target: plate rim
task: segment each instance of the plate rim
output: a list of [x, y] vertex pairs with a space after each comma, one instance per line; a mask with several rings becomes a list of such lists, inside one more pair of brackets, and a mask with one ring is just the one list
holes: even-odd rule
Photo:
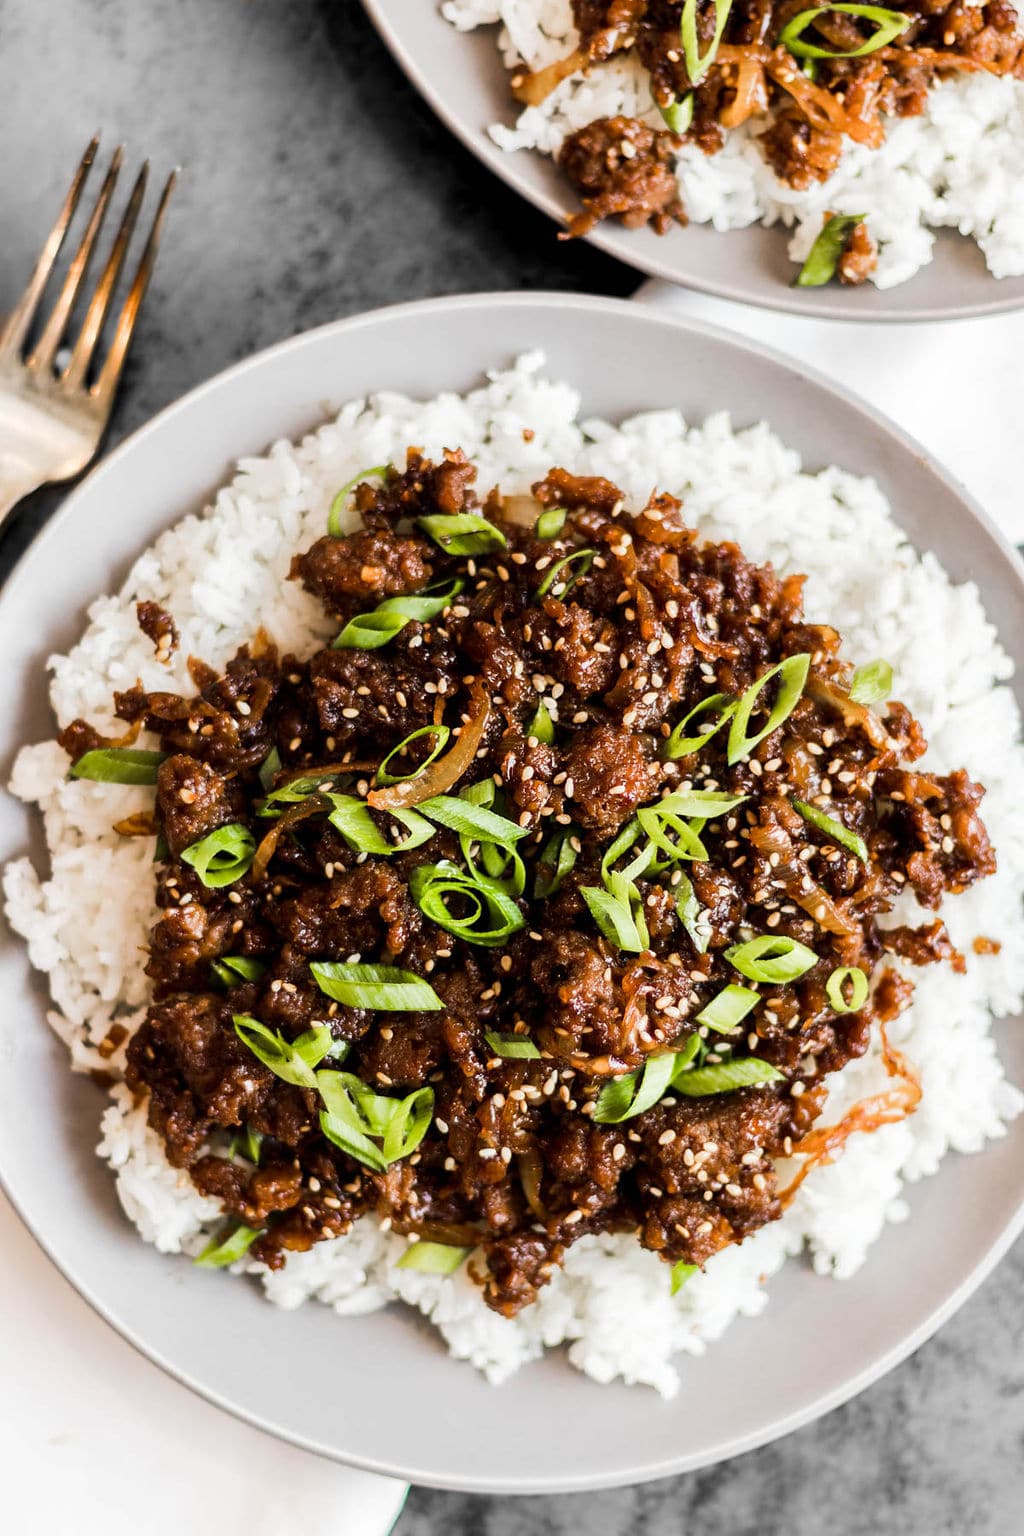
[[[814, 320], [837, 321], [858, 324], [912, 324], [926, 322], [952, 322], [1024, 310], [1024, 288], [1018, 296], [999, 296], [953, 307], [924, 305], [879, 307], [866, 315], [822, 297], [811, 308], [796, 296], [802, 291], [782, 282], [769, 296], [701, 277], [681, 279], [671, 263], [657, 256], [637, 255], [629, 242], [629, 232], [606, 220], [582, 237], [601, 252], [646, 277], [661, 279], [677, 287], [725, 301]], [[506, 153], [493, 143], [483, 128], [474, 128], [457, 114], [416, 59], [384, 8], [385, 0], [361, 0], [369, 20], [403, 74], [443, 124], [485, 168], [560, 228], [565, 229], [565, 207], [543, 189], [532, 185], [528, 172], [520, 171], [516, 153]], [[905, 290], [914, 280], [913, 276], [891, 291]], [[439, 5], [441, 0], [425, 0], [429, 4]], [[1001, 280], [991, 276], [994, 285]]]
[[[698, 1451], [586, 1477], [536, 1476], [505, 1481], [461, 1475], [454, 1480], [428, 1468], [395, 1465], [384, 1458], [347, 1454], [306, 1434], [289, 1430], [206, 1384], [144, 1340], [139, 1331], [114, 1319], [114, 1308], [57, 1256], [37, 1221], [31, 1218], [0, 1164], [0, 1186], [19, 1219], [56, 1269], [99, 1317], [146, 1359], [202, 1398], [263, 1432], [339, 1463], [424, 1486], [475, 1493], [534, 1495], [605, 1489], [639, 1483], [712, 1466], [786, 1436], [853, 1398], [904, 1360], [942, 1326], [983, 1282], [1024, 1229], [1024, 1178], [1015, 1212], [957, 1285], [901, 1339], [863, 1369], [789, 1413], [731, 1441], [712, 1457]], [[861, 416], [941, 480], [997, 549], [1024, 613], [1024, 568], [1013, 547], [981, 506], [932, 453], [858, 394], [783, 352], [723, 327], [623, 300], [556, 290], [533, 292], [519, 290], [444, 296], [390, 305], [334, 321], [287, 338], [234, 363], [171, 402], [135, 430], [72, 487], [40, 533], [23, 552], [0, 591], [0, 602], [29, 579], [29, 554], [45, 554], [75, 514], [79, 490], [98, 481], [163, 429], [164, 421], [285, 355], [334, 337], [343, 338], [386, 317], [396, 320], [426, 312], [441, 314], [460, 309], [486, 311], [496, 306], [627, 313], [632, 321], [690, 336], [698, 335], [782, 367], [821, 388], [851, 416]]]

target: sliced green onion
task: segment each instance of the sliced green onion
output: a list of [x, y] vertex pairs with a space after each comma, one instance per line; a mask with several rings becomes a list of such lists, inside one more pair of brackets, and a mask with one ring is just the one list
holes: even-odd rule
[[134, 785], [154, 785], [157, 781], [157, 769], [166, 756], [163, 752], [121, 748], [104, 748], [87, 751], [70, 768], [70, 777], [100, 782]]
[[262, 1231], [242, 1224], [237, 1224], [225, 1238], [214, 1237], [193, 1261], [195, 1266], [213, 1268], [227, 1267], [241, 1259]]
[[503, 846], [513, 843], [528, 835], [530, 830], [462, 796], [439, 795], [420, 802], [417, 809], [420, 814], [460, 835]]
[[674, 1084], [674, 1090], [689, 1098], [732, 1091], [740, 1088], [759, 1085], [784, 1079], [784, 1074], [770, 1064], [757, 1058], [741, 1058], [730, 1061], [696, 1068], [680, 1076]]
[[280, 1079], [295, 1086], [314, 1090], [316, 1086], [314, 1069], [331, 1051], [334, 1043], [329, 1027], [321, 1025], [307, 1031], [293, 1042], [286, 1041], [279, 1032], [272, 1030], [251, 1015], [234, 1014], [233, 1023], [237, 1036], [251, 1052]]
[[182, 851], [181, 860], [193, 868], [204, 886], [211, 889], [219, 889], [234, 883], [250, 869], [256, 850], [256, 843], [252, 834], [242, 823], [230, 823], [217, 829]]
[[[525, 927], [525, 918], [512, 898], [496, 883], [480, 875], [472, 876], [448, 859], [432, 865], [421, 866], [413, 871], [409, 883], [410, 892], [420, 911], [440, 927], [469, 943], [485, 947], [494, 947], [504, 944], [510, 936]], [[460, 900], [467, 910], [461, 916], [451, 910], [448, 902], [452, 897]]]
[[[790, 715], [801, 697], [807, 678], [811, 659], [809, 653], [801, 653], [787, 658], [764, 673], [739, 699], [730, 727], [728, 742], [727, 758], [730, 765], [748, 757], [757, 745], [781, 725]], [[766, 685], [777, 675], [778, 679], [777, 697], [764, 726], [751, 735], [747, 734], [751, 716]]]
[[[681, 860], [693, 860], [706, 861], [709, 856], [705, 846], [692, 826], [678, 815], [664, 812], [659, 804], [639, 809], [637, 816], [639, 824], [655, 847], [665, 854], [672, 863]], [[675, 839], [669, 836], [670, 831], [675, 833]]]
[[349, 620], [332, 643], [332, 648], [349, 648], [367, 650], [383, 647], [405, 627], [410, 620], [400, 614], [382, 612], [378, 609], [355, 617]]
[[636, 842], [641, 829], [637, 817], [633, 816], [620, 830], [603, 855], [601, 868], [602, 876], [606, 877], [618, 858], [633, 846]]
[[420, 1240], [409, 1245], [395, 1267], [433, 1274], [446, 1275], [454, 1273], [465, 1261], [473, 1249]]
[[372, 612], [356, 616], [347, 623], [332, 644], [334, 648], [377, 649], [393, 638], [412, 620], [424, 623], [440, 615], [464, 588], [464, 580], [458, 576], [430, 584], [418, 592], [386, 599]]
[[703, 1045], [699, 1034], [693, 1033], [679, 1051], [671, 1051], [648, 1057], [643, 1067], [605, 1085], [598, 1097], [593, 1118], [600, 1123], [617, 1123], [636, 1116], [653, 1106], [686, 1072]]
[[851, 701], [865, 705], [870, 705], [886, 699], [890, 696], [893, 684], [893, 670], [890, 664], [882, 658], [856, 668], [854, 673], [849, 693]]
[[541, 1054], [538, 1048], [533, 1041], [522, 1035], [485, 1032], [484, 1038], [493, 1055], [505, 1059], [539, 1059]]
[[258, 959], [240, 956], [227, 956], [212, 962], [211, 968], [219, 980], [226, 986], [230, 988], [245, 982], [254, 982], [259, 980], [266, 970], [265, 964]]
[[526, 735], [528, 740], [532, 738], [541, 743], [551, 745], [555, 740], [554, 722], [551, 714], [543, 700], [539, 705], [526, 730]]
[[631, 953], [641, 953], [649, 947], [650, 939], [642, 908], [642, 900], [637, 887], [619, 875], [613, 874], [608, 877], [607, 887], [581, 886], [580, 891], [597, 925], [605, 939], [619, 949]]
[[260, 817], [268, 818], [280, 816], [285, 808], [300, 803], [315, 794], [322, 793], [326, 795], [333, 780], [329, 778], [297, 777], [267, 792], [263, 804], [258, 813]]
[[578, 848], [573, 845], [579, 837], [567, 828], [553, 834], [544, 845], [537, 860], [534, 887], [534, 899], [546, 899], [558, 892], [565, 877], [575, 866], [578, 856]]
[[310, 969], [320, 990], [337, 1002], [349, 1007], [399, 1012], [408, 1011], [435, 1011], [443, 1008], [443, 1003], [429, 983], [412, 972], [387, 965], [328, 962], [311, 962]]
[[[593, 563], [595, 552], [591, 547], [577, 550], [555, 562], [545, 574], [543, 579], [537, 589], [535, 596], [538, 600], [549, 593], [563, 602], [571, 589], [580, 578], [588, 573]], [[571, 569], [579, 562], [579, 570]], [[563, 572], [567, 573], [563, 577], [559, 574]], [[557, 584], [558, 591], [553, 590]]]
[[[826, 983], [826, 992], [834, 1011], [841, 1014], [857, 1012], [865, 1005], [869, 991], [869, 982], [867, 974], [861, 969], [856, 967], [843, 967], [833, 970]], [[848, 999], [844, 989], [847, 982], [851, 986]]]
[[[908, 28], [914, 19], [912, 15], [873, 5], [848, 3], [844, 0], [834, 4], [812, 8], [801, 12], [790, 20], [779, 35], [778, 43], [798, 58], [827, 59], [859, 58], [872, 53], [891, 42]], [[803, 41], [803, 34], [821, 15], [838, 14], [862, 18], [875, 24], [877, 30], [858, 46], [849, 50], [839, 50]]]
[[[510, 896], [516, 898], [523, 894], [526, 884], [526, 867], [517, 850], [494, 843], [477, 841], [466, 835], [460, 835], [460, 846], [468, 872], [474, 879], [484, 878], [497, 885]], [[478, 869], [476, 861], [478, 855], [484, 869]]]
[[682, 97], [674, 100], [666, 105], [657, 104], [659, 113], [670, 131], [681, 136], [687, 132], [693, 121], [694, 109], [694, 101], [693, 92], [688, 92]]
[[706, 53], [702, 56], [699, 51], [697, 27], [698, 0], [685, 0], [682, 11], [680, 32], [684, 51], [687, 73], [691, 84], [695, 86], [702, 81], [716, 57], [731, 10], [732, 0], [714, 0], [715, 16], [715, 31]]
[[593, 1120], [601, 1124], [617, 1124], [641, 1114], [658, 1102], [668, 1089], [676, 1069], [676, 1057], [671, 1051], [648, 1057], [642, 1067], [620, 1078], [614, 1079], [603, 1087], [596, 1101]]
[[327, 819], [354, 851], [386, 856], [408, 851], [421, 845], [434, 835], [434, 829], [426, 819], [411, 809], [396, 809], [386, 813], [407, 828], [407, 836], [397, 843], [389, 842], [376, 825], [365, 802], [356, 796], [333, 793], [326, 795], [332, 807]]
[[[381, 1148], [370, 1134], [370, 1123], [350, 1089], [352, 1083], [365, 1087], [359, 1080], [346, 1073], [325, 1071], [317, 1074], [317, 1085], [326, 1108], [319, 1113], [319, 1124], [324, 1136], [349, 1156], [377, 1172], [386, 1172], [387, 1165]], [[379, 1119], [375, 1117], [373, 1125], [379, 1124]]]
[[794, 807], [805, 820], [832, 840], [854, 854], [866, 865], [869, 861], [868, 849], [860, 835], [848, 828], [840, 821], [828, 815], [818, 808], [795, 798], [792, 803]]
[[816, 287], [826, 285], [834, 275], [840, 259], [855, 228], [865, 219], [866, 215], [847, 215], [835, 214], [827, 220], [815, 240], [795, 281], [796, 286]]
[[400, 1160], [410, 1155], [422, 1141], [433, 1117], [434, 1090], [428, 1086], [416, 1090], [400, 1101], [396, 1110], [388, 1121], [383, 1138], [383, 1155], [387, 1163]]
[[327, 1108], [319, 1114], [321, 1128], [326, 1137], [350, 1155], [376, 1171], [384, 1171], [389, 1164], [410, 1155], [423, 1139], [433, 1114], [434, 1095], [432, 1087], [421, 1088], [399, 1100], [377, 1094], [353, 1074], [336, 1071], [322, 1071], [316, 1074], [316, 1085]]
[[[735, 713], [737, 705], [726, 693], [715, 693], [697, 704], [674, 728], [663, 747], [663, 756], [669, 760], [675, 760], [699, 751], [708, 744], [717, 732]], [[694, 736], [684, 734], [691, 721], [714, 709], [718, 711], [717, 718], [708, 729]]]
[[747, 795], [732, 796], [716, 791], [704, 790], [672, 791], [648, 808], [657, 812], [692, 818], [699, 817], [710, 820], [726, 815], [748, 799]]
[[417, 520], [417, 525], [448, 554], [454, 556], [469, 556], [507, 547], [507, 541], [502, 531], [486, 518], [476, 514], [458, 513], [421, 516]]
[[700, 1266], [680, 1260], [671, 1267], [671, 1295], [676, 1295], [683, 1286], [693, 1275], [699, 1271]]
[[[432, 724], [420, 728], [412, 732], [392, 749], [381, 762], [376, 772], [374, 782], [379, 785], [390, 785], [417, 777], [440, 755], [447, 743], [451, 734], [449, 726], [442, 724]], [[393, 758], [405, 751], [411, 743], [422, 737], [435, 737], [435, 743], [427, 757], [409, 773], [393, 775], [387, 771], [387, 766]]]
[[269, 795], [273, 788], [276, 775], [282, 770], [282, 763], [279, 751], [275, 744], [267, 755], [260, 767], [258, 773], [259, 780], [264, 793]]
[[810, 948], [791, 937], [779, 935], [762, 935], [744, 943], [733, 945], [725, 951], [725, 957], [741, 974], [756, 982], [778, 985], [790, 983], [803, 975], [817, 963], [818, 958]]
[[349, 496], [359, 485], [373, 478], [383, 478], [387, 473], [387, 466], [377, 466], [362, 471], [342, 486], [333, 499], [328, 513], [328, 534], [337, 537], [343, 537], [345, 532], [342, 523], [342, 516]]
[[697, 1022], [713, 1029], [720, 1033], [732, 1033], [759, 1001], [759, 994], [751, 989], [735, 984], [729, 984], [712, 999], [696, 1016]]
[[566, 508], [555, 507], [547, 509], [538, 516], [534, 529], [534, 533], [537, 538], [543, 540], [552, 540], [558, 537], [564, 526], [567, 516]]
[[702, 954], [706, 953], [710, 941], [711, 931], [710, 922], [695, 893], [690, 878], [680, 871], [680, 877], [675, 885], [677, 914], [697, 953]]
[[262, 1141], [262, 1135], [247, 1123], [244, 1129], [233, 1136], [230, 1143], [228, 1151], [229, 1157], [233, 1158], [239, 1151], [255, 1166], [259, 1165]]

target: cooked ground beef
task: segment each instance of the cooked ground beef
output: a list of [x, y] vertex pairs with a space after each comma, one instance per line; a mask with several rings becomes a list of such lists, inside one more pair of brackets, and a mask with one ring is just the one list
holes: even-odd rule
[[153, 642], [158, 658], [167, 661], [179, 644], [179, 635], [172, 616], [159, 603], [148, 601], [141, 601], [136, 605], [137, 621], [140, 629]]
[[[330, 646], [305, 659], [280, 655], [262, 634], [220, 673], [192, 659], [193, 696], [132, 688], [116, 698], [121, 718], [160, 737], [155, 816], [163, 841], [155, 875], [160, 909], [147, 964], [153, 1003], [128, 1048], [128, 1078], [174, 1163], [257, 1235], [251, 1252], [272, 1267], [371, 1212], [402, 1234], [479, 1250], [473, 1266], [491, 1306], [509, 1315], [531, 1302], [573, 1242], [587, 1233], [628, 1232], [672, 1264], [697, 1264], [781, 1214], [773, 1158], [799, 1149], [822, 1109], [828, 1075], [866, 1050], [873, 1028], [904, 1006], [911, 990], [884, 957], [963, 966], [941, 922], [884, 930], [878, 922], [908, 885], [929, 908], [995, 868], [978, 805], [983, 791], [962, 772], [924, 775], [910, 767], [926, 743], [905, 706], [854, 704], [837, 631], [804, 622], [800, 578], [750, 563], [735, 544], [702, 543], [668, 494], [629, 516], [613, 483], [554, 470], [525, 498], [476, 497], [474, 468], [458, 452], [433, 465], [411, 449], [406, 467], [354, 492], [361, 530], [320, 540], [295, 559], [292, 572], [344, 627], [385, 598], [443, 595], [374, 647]], [[350, 1083], [376, 1116], [415, 1093], [430, 1121], [403, 1156], [362, 1155], [320, 1119], [332, 1084]], [[391, 966], [429, 983], [438, 1005], [402, 1012], [328, 997], [310, 967], [318, 962]], [[712, 732], [719, 714], [786, 658], [810, 658], [791, 712], [751, 748], [728, 749], [735, 714]], [[467, 937], [448, 931], [424, 897], [424, 867], [501, 894], [504, 927], [492, 943], [457, 895], [448, 917], [472, 925]], [[691, 1094], [685, 1075], [632, 1118], [610, 1118], [608, 1087], [667, 1055], [713, 1077]], [[760, 935], [798, 941], [812, 952], [803, 973], [786, 984], [752, 981], [734, 966], [729, 947]], [[286, 1081], [253, 1052], [232, 1021], [248, 1016], [287, 1045], [315, 1030], [317, 1079]], [[689, 791], [734, 798], [731, 809], [663, 828], [671, 841], [646, 852], [649, 829], [632, 818]], [[437, 794], [498, 816], [522, 863], [432, 817]], [[209, 883], [195, 846], [212, 833], [238, 838], [249, 846], [223, 884]], [[501, 546], [455, 554], [438, 519], [472, 516], [501, 532]], [[735, 985], [748, 987], [754, 1007], [730, 1033], [710, 1028], [701, 1011]], [[875, 980], [867, 1002], [844, 1013], [833, 971], [856, 967]], [[680, 734], [712, 734], [701, 748], [674, 758], [673, 730], [712, 695], [723, 695]], [[615, 893], [636, 940], [602, 920], [585, 893]], [[423, 841], [402, 851], [359, 851], [360, 840], [410, 841], [418, 806]], [[749, 738], [765, 727], [777, 684], [767, 684], [745, 727]], [[749, 1086], [716, 1092], [715, 1071], [743, 1060]], [[100, 738], [79, 720], [61, 738], [74, 757]], [[257, 1163], [228, 1149], [229, 1134], [262, 1137]], [[361, 834], [346, 837], [339, 805], [364, 816]], [[700, 839], [690, 858], [671, 852], [682, 835]], [[509, 1038], [530, 1054], [506, 1056]]]
[[[908, 27], [887, 45], [860, 57], [815, 58], [811, 72], [780, 40], [786, 26], [809, 8], [804, 0], [732, 0], [720, 44], [715, 52], [716, 0], [700, 0], [695, 19], [701, 60], [713, 52], [713, 62], [693, 85], [681, 36], [682, 0], [572, 0], [581, 46], [570, 58], [535, 75], [514, 75], [513, 90], [522, 102], [539, 103], [567, 73], [633, 50], [650, 73], [654, 100], [669, 113], [675, 104], [692, 102], [692, 119], [682, 134], [709, 154], [718, 151], [728, 130], [754, 118], [763, 119], [762, 150], [779, 178], [801, 189], [828, 178], [838, 163], [846, 136], [875, 148], [884, 140], [886, 117], [922, 114], [931, 85], [959, 72], [981, 70], [1024, 76], [1024, 37], [1017, 8], [1006, 0], [919, 0], [887, 7], [911, 18]], [[600, 118], [567, 137], [559, 161], [583, 201], [584, 213], [569, 219], [569, 233], [584, 234], [603, 217], [618, 214], [629, 227], [650, 222], [659, 234], [684, 217], [670, 161], [681, 140], [672, 132], [654, 132], [636, 119]], [[842, 54], [861, 48], [877, 31], [874, 21], [826, 9], [801, 36], [801, 41]], [[862, 281], [867, 269], [862, 258], [847, 263], [843, 281]]]

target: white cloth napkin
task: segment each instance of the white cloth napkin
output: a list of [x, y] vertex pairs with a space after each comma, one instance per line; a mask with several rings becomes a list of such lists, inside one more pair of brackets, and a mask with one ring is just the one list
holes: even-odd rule
[[149, 1363], [92, 1312], [39, 1250], [4, 1197], [0, 1194], [0, 1422], [3, 1434], [4, 1530], [46, 1533], [73, 1530], [76, 1536], [182, 1536], [312, 1536], [388, 1536], [408, 1492], [401, 1482], [349, 1469], [277, 1441], [209, 1405]]
[[635, 296], [641, 301], [727, 328], [775, 348], [807, 364], [858, 393], [914, 437], [962, 481], [1012, 542], [1024, 544], [1024, 496], [1017, 484], [1024, 427], [1024, 310], [977, 319], [911, 324], [858, 323], [808, 319], [707, 297], [655, 279], [644, 284]]

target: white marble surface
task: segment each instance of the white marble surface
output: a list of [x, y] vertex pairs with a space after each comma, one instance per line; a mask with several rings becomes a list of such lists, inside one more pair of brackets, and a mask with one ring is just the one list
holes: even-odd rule
[[[163, 169], [180, 160], [186, 168], [112, 433], [114, 441], [182, 392], [237, 358], [306, 326], [401, 299], [455, 290], [530, 286], [630, 293], [637, 278], [584, 246], [556, 245], [552, 227], [478, 169], [406, 86], [351, 0], [0, 0], [0, 77], [4, 130], [0, 170], [0, 311], [16, 296], [84, 143], [98, 126]], [[487, 1499], [413, 1489], [395, 1536], [822, 1536], [1018, 1536], [1024, 1526], [1024, 1377], [1019, 1346], [1024, 1253], [1020, 1247], [934, 1341], [859, 1399], [783, 1442], [706, 1472], [643, 1488], [567, 1498]], [[0, 1464], [3, 1474], [2, 1531], [83, 1536], [361, 1536], [345, 1470], [270, 1440], [194, 1398], [113, 1335], [52, 1269], [0, 1197]], [[978, 370], [986, 335], [1004, 345], [1009, 319], [945, 327], [883, 330], [867, 348], [861, 328], [834, 326], [813, 343], [818, 367], [832, 367], [936, 447], [979, 496], [1021, 527], [1015, 473], [1024, 407], [1012, 346], [998, 377]], [[691, 312], [800, 351], [805, 333], [783, 334], [779, 317], [688, 297]], [[945, 381], [970, 378], [970, 417], [934, 416], [915, 380]], [[0, 537], [0, 574], [5, 573], [57, 499], [40, 495]], [[397, 1487], [362, 1484], [362, 1499], [382, 1532]]]

